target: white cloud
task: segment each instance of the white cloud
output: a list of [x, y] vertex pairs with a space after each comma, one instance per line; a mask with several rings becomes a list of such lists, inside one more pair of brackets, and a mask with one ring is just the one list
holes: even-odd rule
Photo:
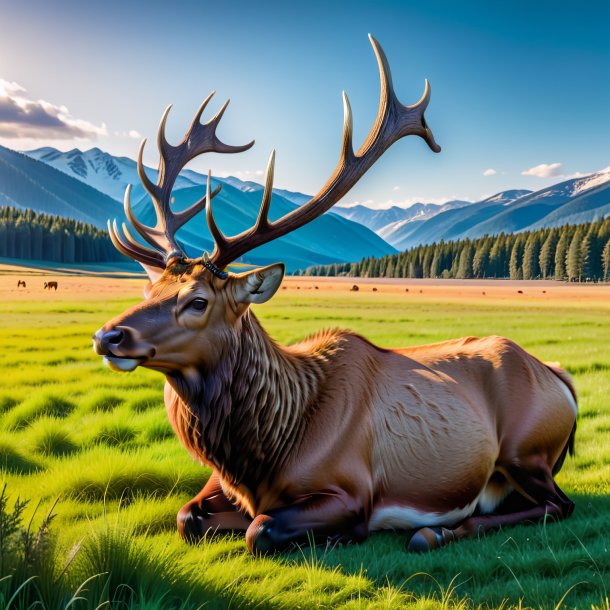
[[483, 172], [483, 176], [488, 177], [488, 176], [492, 176], [497, 174], [497, 170], [496, 170], [492, 168], [488, 168]]
[[133, 130], [133, 129], [128, 132], [129, 137], [133, 138], [134, 139], [141, 139], [142, 137], [142, 135], [137, 130]]
[[10, 82], [2, 79], [0, 79], [0, 97], [4, 97], [27, 91], [17, 83], [13, 81]]
[[24, 95], [27, 90], [17, 83], [0, 79], [0, 137], [10, 139], [47, 139], [55, 140], [78, 139], [93, 140], [100, 136], [108, 136], [107, 124], [96, 125], [88, 121], [73, 117], [65, 106], [59, 106], [43, 100], [34, 100]]
[[546, 164], [544, 163], [528, 169], [522, 172], [521, 171], [522, 175], [529, 176], [533, 176], [541, 178], [556, 177], [562, 176], [562, 163], [556, 163]]
[[394, 186], [392, 190], [395, 192], [399, 191], [400, 190], [400, 186]]

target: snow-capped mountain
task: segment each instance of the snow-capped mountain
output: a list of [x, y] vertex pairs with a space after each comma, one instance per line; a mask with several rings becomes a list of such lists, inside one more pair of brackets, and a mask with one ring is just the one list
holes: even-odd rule
[[472, 202], [455, 200], [444, 204], [424, 203], [416, 203], [407, 208], [395, 206], [385, 209], [376, 210], [360, 204], [348, 207], [338, 206], [333, 209], [333, 213], [365, 225], [380, 234], [393, 232], [391, 227], [399, 223], [404, 223], [413, 220], [423, 220], [431, 217], [443, 211], [468, 205]]
[[512, 204], [520, 198], [532, 193], [532, 191], [524, 189], [516, 189], [512, 190], [509, 190], [498, 193], [482, 201], [484, 203], [494, 204], [498, 204], [503, 206], [507, 206]]
[[[119, 224], [125, 219], [121, 201], [126, 183], [138, 185], [132, 197], [132, 206], [137, 219], [153, 227], [155, 223], [153, 208], [136, 175], [136, 163], [129, 159], [113, 157], [96, 149], [64, 153], [50, 149], [35, 151], [36, 155], [26, 155], [0, 146], [0, 205], [11, 205], [89, 222], [99, 227], [105, 227], [108, 219], [116, 218]], [[382, 256], [396, 251], [367, 227], [330, 214], [326, 214], [294, 232], [256, 249], [248, 254], [247, 261], [256, 264], [268, 264], [280, 260], [285, 262], [289, 270], [320, 264], [357, 260], [365, 256]], [[222, 180], [223, 188], [216, 198], [215, 217], [221, 229], [228, 235], [236, 234], [254, 225], [261, 202], [260, 185], [244, 183], [237, 180], [214, 179], [214, 186]], [[207, 177], [187, 170], [178, 179], [172, 194], [175, 202], [171, 205], [176, 212], [184, 209], [202, 196]], [[189, 254], [198, 255], [214, 247], [204, 220], [200, 215], [185, 225], [177, 235]], [[271, 205], [270, 220], [295, 210], [296, 204], [275, 191]], [[149, 170], [151, 179], [156, 178], [156, 172]], [[104, 193], [90, 185], [89, 181], [101, 188]], [[105, 192], [114, 193], [114, 198]]]
[[[507, 190], [475, 203], [456, 200], [444, 204], [418, 203], [406, 208], [395, 206], [385, 210], [374, 210], [362, 205], [333, 208], [331, 213], [324, 215], [324, 223], [336, 223], [326, 228], [326, 240], [321, 239], [322, 235], [311, 235], [320, 256], [331, 262], [335, 252], [338, 260], [356, 260], [372, 251], [385, 253], [393, 247], [400, 250], [435, 241], [509, 232], [588, 221], [610, 214], [610, 168], [590, 175], [571, 179], [535, 192], [522, 189]], [[16, 190], [10, 185], [0, 185], [0, 203], [14, 201], [16, 192], [31, 192], [28, 201], [46, 201], [45, 207], [59, 210], [61, 214], [99, 224], [100, 217], [117, 216], [103, 211], [120, 206], [126, 184], [133, 184], [132, 204], [137, 214], [149, 214], [148, 196], [139, 182], [135, 161], [125, 157], [115, 157], [96, 148], [85, 151], [75, 150], [64, 153], [51, 148], [42, 148], [27, 153], [31, 159], [38, 159], [47, 167], [51, 166], [80, 183], [83, 187], [73, 184], [65, 192], [56, 175], [30, 181], [24, 173], [13, 172], [11, 179], [24, 182]], [[245, 215], [256, 212], [263, 185], [229, 176], [213, 179], [225, 185], [218, 200], [228, 201], [226, 209], [233, 209], [234, 216], [225, 219], [230, 234], [234, 228], [246, 227], [242, 211], [236, 209], [236, 202], [245, 197], [252, 198], [247, 204], [250, 211]], [[207, 177], [192, 170], [185, 170], [179, 176], [175, 189], [177, 201], [186, 201], [186, 193], [193, 201], [200, 196]], [[291, 209], [309, 199], [308, 195], [274, 188], [274, 209]], [[304, 267], [310, 247], [304, 242], [299, 244], [303, 254], [294, 254], [295, 266]], [[358, 224], [364, 232], [360, 244], [344, 237], [343, 230], [348, 237]], [[194, 233], [190, 239], [198, 248], [202, 238]], [[11, 158], [19, 167], [24, 166], [24, 156], [17, 161], [14, 152]], [[156, 170], [147, 169], [151, 179], [156, 180]], [[57, 188], [48, 194], [48, 184], [57, 184]], [[224, 216], [223, 205], [218, 205], [219, 215]], [[290, 248], [286, 247], [284, 256], [291, 257]], [[39, 166], [34, 173], [43, 172]], [[336, 225], [340, 221], [348, 225]]]
[[571, 179], [535, 192], [519, 190], [504, 191], [482, 201], [457, 209], [445, 211], [415, 225], [407, 223], [397, 229], [390, 235], [380, 235], [400, 250], [423, 244], [469, 237], [474, 238], [487, 234], [510, 233], [539, 228], [591, 221], [610, 214], [610, 172], [605, 170], [586, 177]]
[[[146, 195], [138, 177], [136, 161], [126, 157], [116, 157], [97, 148], [82, 151], [78, 149], [62, 152], [50, 147], [43, 148], [23, 152], [32, 158], [43, 162], [117, 200], [122, 201], [127, 184], [132, 184], [132, 202], [140, 201]], [[175, 190], [206, 185], [206, 175], [187, 169], [181, 172], [175, 184]], [[262, 185], [252, 181], [244, 181], [232, 176], [216, 179], [241, 191], [255, 193], [264, 190]], [[274, 189], [274, 193], [278, 194], [298, 205], [309, 199], [310, 196], [281, 189]], [[146, 167], [147, 173], [152, 180], [156, 181], [158, 173], [156, 169]]]
[[[97, 148], [82, 151], [76, 148], [66, 152], [62, 152], [50, 147], [44, 147], [37, 149], [23, 152], [30, 157], [43, 162], [117, 200], [122, 201], [126, 187], [129, 183], [133, 186], [132, 195], [135, 202], [145, 195], [144, 190], [141, 186], [137, 171], [136, 161], [126, 157], [116, 157]], [[180, 175], [176, 182], [176, 189], [187, 188], [205, 183], [205, 176], [187, 170]], [[157, 170], [147, 167], [148, 174], [153, 181], [157, 179]]]

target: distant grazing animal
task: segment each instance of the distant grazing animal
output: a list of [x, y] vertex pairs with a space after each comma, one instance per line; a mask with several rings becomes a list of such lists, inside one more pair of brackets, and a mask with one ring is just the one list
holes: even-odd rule
[[26, 288], [26, 284], [25, 280], [18, 280], [17, 288], [22, 287]]
[[50, 281], [44, 283], [44, 289], [48, 289], [48, 290], [52, 289], [57, 290], [58, 286], [58, 282], [56, 281]]
[[374, 288], [373, 286], [372, 291], [376, 292], [378, 290], [375, 286]]
[[359, 291], [359, 286], [355, 284], [351, 287], [350, 291]]
[[[254, 226], [231, 238], [222, 234], [213, 217], [212, 200], [222, 186], [211, 192], [211, 177], [208, 173], [206, 196], [185, 211], [173, 212], [169, 197], [180, 170], [194, 157], [205, 152], [236, 153], [252, 146], [228, 146], [218, 139], [215, 131], [227, 104], [205, 125], [199, 121], [209, 97], [200, 108], [181, 143], [170, 146], [165, 137], [166, 110], [159, 131], [160, 166], [156, 185], [146, 174], [141, 145], [137, 169], [155, 207], [156, 227], [145, 227], [131, 211], [129, 186], [125, 195], [126, 217], [152, 248], [143, 245], [114, 222], [109, 231], [117, 250], [141, 263], [150, 276], [145, 299], [105, 324], [93, 337], [95, 351], [115, 370], [130, 371], [141, 365], [166, 374], [165, 401], [171, 425], [192, 456], [214, 469], [204, 488], [178, 512], [178, 531], [189, 542], [224, 531], [245, 530], [248, 548], [255, 553], [276, 552], [313, 539], [321, 544], [364, 540], [372, 530], [416, 529], [407, 547], [421, 552], [504, 526], [551, 517], [566, 518], [574, 507], [552, 478], [573, 446], [577, 405], [571, 383], [565, 371], [536, 359], [510, 340], [501, 337], [465, 338], [416, 347], [382, 350], [354, 332], [335, 330], [323, 332], [286, 348], [271, 340], [249, 307], [269, 300], [279, 287], [285, 272], [281, 263], [236, 274], [225, 271], [227, 265], [260, 246], [300, 228], [332, 208], [395, 141], [407, 135], [420, 135], [434, 152], [440, 151], [423, 116], [431, 94], [427, 83], [422, 100], [411, 106], [401, 106], [394, 93], [386, 59], [379, 45], [371, 38], [380, 68], [382, 90], [378, 117], [360, 150], [353, 152], [351, 111], [346, 96], [342, 147], [339, 162], [328, 182], [309, 200], [272, 223], [268, 218], [273, 185], [274, 154], [269, 160], [259, 216]], [[176, 231], [203, 208], [215, 244], [212, 254], [189, 259], [175, 238]]]

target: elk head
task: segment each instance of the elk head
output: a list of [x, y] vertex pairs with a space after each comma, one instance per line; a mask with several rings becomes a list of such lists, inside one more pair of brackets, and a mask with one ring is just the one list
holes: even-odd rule
[[[151, 281], [145, 293], [146, 300], [107, 323], [94, 336], [94, 348], [114, 369], [128, 371], [141, 365], [170, 374], [179, 371], [187, 375], [190, 368], [214, 368], [221, 359], [229, 340], [239, 332], [241, 319], [251, 303], [261, 303], [271, 298], [279, 286], [284, 274], [283, 263], [240, 274], [227, 273], [224, 268], [250, 250], [293, 231], [322, 215], [343, 197], [386, 150], [400, 138], [410, 135], [421, 136], [435, 153], [441, 151], [423, 117], [430, 98], [430, 89], [427, 80], [422, 98], [411, 107], [400, 104], [394, 92], [388, 62], [379, 44], [369, 36], [378, 61], [381, 85], [380, 103], [377, 118], [364, 143], [356, 153], [352, 146], [352, 115], [347, 95], [343, 92], [344, 118], [342, 145], [339, 161], [333, 173], [319, 192], [300, 207], [273, 222], [267, 218], [273, 190], [274, 152], [270, 155], [258, 220], [252, 227], [233, 237], [226, 237], [214, 222], [212, 200], [220, 192], [221, 185], [211, 192], [211, 176], [208, 172], [206, 195], [186, 210], [176, 214], [170, 209], [171, 192], [178, 174], [188, 161], [205, 152], [236, 153], [250, 148], [254, 142], [240, 146], [227, 146], [216, 137], [215, 130], [229, 102], [206, 125], [199, 122], [212, 94], [203, 102], [182, 142], [176, 146], [169, 145], [165, 137], [165, 125], [170, 106], [162, 117], [158, 137], [160, 159], [157, 185], [147, 177], [142, 160], [144, 140], [138, 154], [138, 174], [153, 203], [157, 221], [155, 227], [144, 226], [135, 218], [130, 205], [130, 186], [126, 190], [124, 202], [125, 214], [133, 226], [153, 249], [146, 247], [133, 238], [125, 224], [121, 235], [115, 220], [109, 227], [110, 236], [117, 250], [137, 261], [146, 269]], [[209, 229], [215, 244], [212, 253], [195, 259], [188, 259], [174, 236], [177, 230], [204, 208]]]

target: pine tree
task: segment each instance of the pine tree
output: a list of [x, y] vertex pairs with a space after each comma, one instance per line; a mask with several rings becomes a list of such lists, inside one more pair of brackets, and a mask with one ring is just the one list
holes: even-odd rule
[[431, 262], [430, 269], [430, 277], [435, 278], [440, 277], [442, 269], [441, 268], [441, 264], [442, 256], [440, 247], [435, 248], [433, 257]]
[[582, 270], [583, 277], [588, 280], [594, 280], [599, 278], [602, 274], [601, 258], [603, 245], [598, 239], [598, 228], [596, 223], [592, 223], [587, 231], [585, 236], [582, 241], [581, 246]]
[[581, 242], [583, 238], [581, 227], [578, 226], [571, 239], [567, 254], [566, 263], [566, 270], [568, 281], [581, 281], [583, 268]]
[[602, 254], [603, 279], [606, 282], [610, 281], [610, 240], [609, 238], [603, 249]]
[[539, 256], [539, 262], [540, 272], [542, 279], [548, 279], [554, 276], [554, 272], [555, 252], [558, 239], [558, 233], [553, 229], [549, 233], [542, 245]]
[[473, 277], [473, 268], [474, 250], [470, 242], [467, 242], [464, 246], [460, 254], [459, 261], [455, 277], [461, 279], [468, 279]]
[[531, 232], [528, 237], [524, 247], [522, 269], [523, 279], [528, 280], [536, 279], [540, 275], [539, 260], [540, 247], [539, 238], [539, 234], [536, 232]]
[[524, 247], [523, 236], [519, 234], [513, 245], [510, 257], [509, 268], [509, 276], [511, 280], [516, 280], [523, 279], [522, 265], [523, 251]]
[[562, 227], [560, 235], [556, 248], [555, 255], [555, 270], [554, 277], [559, 280], [563, 280], [567, 277], [566, 264], [567, 254], [571, 237], [569, 229], [566, 227]]
[[491, 248], [489, 238], [485, 237], [477, 248], [473, 258], [473, 276], [476, 278], [482, 278], [486, 277], [488, 273], [489, 257]]

